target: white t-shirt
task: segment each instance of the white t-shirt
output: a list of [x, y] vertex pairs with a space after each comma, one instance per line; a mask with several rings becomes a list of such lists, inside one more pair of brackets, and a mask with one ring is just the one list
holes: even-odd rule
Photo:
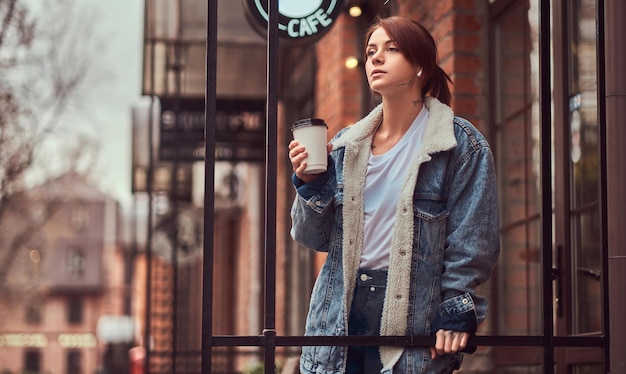
[[382, 155], [370, 155], [368, 163], [364, 192], [364, 241], [360, 264], [361, 269], [387, 269], [389, 264], [389, 251], [391, 247], [397, 204], [400, 191], [405, 182], [409, 169], [421, 146], [424, 130], [428, 117], [428, 111], [424, 106], [405, 134], [392, 148]]

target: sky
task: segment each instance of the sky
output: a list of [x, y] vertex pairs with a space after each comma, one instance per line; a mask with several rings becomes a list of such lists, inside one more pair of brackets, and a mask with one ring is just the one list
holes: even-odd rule
[[[143, 14], [144, 0], [73, 0], [79, 14], [83, 11], [95, 15], [93, 29], [97, 39], [103, 41], [102, 51], [93, 57], [94, 63], [106, 74], [104, 79], [96, 80], [97, 84], [89, 88], [88, 94], [81, 99], [80, 107], [84, 109], [84, 113], [74, 113], [66, 117], [69, 126], [88, 126], [88, 132], [98, 140], [100, 148], [95, 167], [90, 172], [90, 178], [100, 190], [116, 199], [124, 206], [128, 207], [132, 202], [131, 183], [131, 136], [132, 122], [131, 111], [133, 106], [141, 100], [142, 55], [143, 41]], [[35, 14], [40, 11], [45, 0], [24, 0]]]
[[107, 43], [104, 55], [100, 57], [111, 74], [112, 80], [106, 83], [102, 93], [91, 99], [97, 101], [88, 107], [93, 110], [97, 128], [96, 130], [101, 140], [101, 151], [97, 170], [101, 173], [97, 181], [103, 192], [110, 194], [124, 204], [128, 204], [131, 199], [131, 124], [131, 107], [141, 99], [141, 92], [143, 29], [143, 8], [144, 0], [76, 0], [84, 6], [91, 5], [98, 8], [101, 24], [98, 29], [106, 34]]

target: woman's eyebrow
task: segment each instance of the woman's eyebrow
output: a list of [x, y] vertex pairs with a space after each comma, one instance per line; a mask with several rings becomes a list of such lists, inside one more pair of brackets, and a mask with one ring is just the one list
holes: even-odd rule
[[[390, 44], [394, 44], [394, 41], [390, 39], [388, 40], [384, 43], [385, 46]], [[365, 47], [375, 47], [376, 45], [377, 44], [371, 43], [370, 43]]]

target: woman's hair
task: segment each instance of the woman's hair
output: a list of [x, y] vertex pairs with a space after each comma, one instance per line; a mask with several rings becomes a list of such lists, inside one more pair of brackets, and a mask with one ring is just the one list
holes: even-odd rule
[[[452, 83], [450, 78], [437, 63], [437, 46], [432, 36], [428, 30], [417, 22], [410, 19], [398, 16], [393, 16], [386, 18], [378, 18], [376, 22], [369, 28], [365, 36], [365, 45], [367, 45], [373, 32], [379, 28], [383, 29], [389, 37], [393, 40], [404, 56], [410, 63], [423, 69], [424, 84], [422, 90], [423, 96], [427, 93], [436, 98], [443, 103], [450, 105], [451, 97], [448, 81]], [[368, 59], [367, 53], [365, 53], [365, 59]]]

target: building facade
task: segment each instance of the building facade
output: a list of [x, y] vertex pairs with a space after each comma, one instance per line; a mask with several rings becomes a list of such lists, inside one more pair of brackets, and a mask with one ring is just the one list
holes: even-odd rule
[[0, 239], [2, 244], [3, 264], [11, 263], [7, 272], [3, 273], [2, 292], [0, 299], [0, 370], [4, 373], [92, 373], [105, 369], [109, 371], [127, 367], [127, 348], [119, 349], [119, 343], [132, 343], [134, 336], [130, 312], [124, 307], [130, 296], [124, 274], [126, 260], [120, 239], [120, 213], [118, 203], [87, 183], [83, 177], [74, 173], [69, 173], [13, 198], [3, 215]]

